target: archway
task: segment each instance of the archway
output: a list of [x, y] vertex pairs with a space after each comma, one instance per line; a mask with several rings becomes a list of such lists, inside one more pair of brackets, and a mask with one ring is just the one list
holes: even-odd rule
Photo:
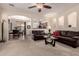
[[[27, 27], [26, 29], [27, 25], [26, 23], [30, 20], [28, 19], [31, 19], [25, 16], [19, 15], [13, 15], [8, 17], [8, 23], [9, 33], [9, 40], [11, 36], [10, 35], [14, 33], [13, 31], [16, 30], [20, 31], [19, 32], [19, 34], [27, 36], [26, 35], [26, 31]], [[13, 38], [14, 38], [14, 37], [13, 36]]]

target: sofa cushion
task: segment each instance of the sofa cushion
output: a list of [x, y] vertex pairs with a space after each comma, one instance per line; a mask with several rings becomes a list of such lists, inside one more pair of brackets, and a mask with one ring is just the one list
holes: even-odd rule
[[55, 37], [60, 36], [60, 32], [59, 31], [55, 31], [54, 33], [53, 31], [53, 36]]
[[39, 31], [37, 30], [38, 31], [34, 30], [33, 29], [32, 34], [37, 35], [43, 35], [44, 33], [44, 31], [40, 30]]
[[66, 33], [68, 34], [65, 36], [69, 37], [73, 37], [74, 36], [74, 32], [70, 31]]
[[79, 32], [75, 32], [74, 34], [75, 36], [79, 36]]
[[60, 35], [63, 36], [68, 37], [79, 36], [79, 32], [69, 31], [60, 31]]
[[66, 36], [67, 35], [67, 31], [59, 31], [61, 32], [60, 35], [62, 36]]

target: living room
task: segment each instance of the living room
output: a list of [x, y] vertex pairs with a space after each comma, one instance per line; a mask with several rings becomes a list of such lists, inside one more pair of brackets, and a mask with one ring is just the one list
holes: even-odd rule
[[[31, 52], [28, 52], [29, 50], [31, 51], [31, 48], [36, 48], [34, 51], [32, 50], [32, 52], [35, 52], [35, 50], [36, 50], [36, 53], [34, 55], [48, 55], [49, 54], [49, 55], [79, 55], [78, 53], [78, 49], [79, 49], [79, 28], [78, 28], [79, 27], [79, 20], [78, 20], [79, 19], [79, 4], [78, 3], [73, 3], [71, 4], [71, 3], [67, 3], [65, 4], [65, 3], [35, 3], [35, 4], [32, 4], [32, 3], [22, 3], [21, 5], [20, 3], [3, 3], [3, 4], [0, 4], [0, 18], [1, 20], [0, 20], [0, 27], [1, 27], [0, 31], [1, 33], [0, 33], [0, 40], [2, 40], [2, 39], [5, 40], [5, 41], [10, 43], [9, 46], [8, 46], [9, 48], [6, 48], [6, 50], [3, 51], [2, 54], [0, 54], [0, 55], [10, 55], [10, 53], [9, 54], [7, 54], [7, 49], [9, 51], [10, 45], [12, 45], [10, 50], [13, 48], [15, 48], [14, 51], [17, 51], [17, 53], [16, 52], [14, 53], [14, 52], [12, 52], [13, 54], [11, 54], [11, 55], [18, 55], [18, 53], [19, 52], [16, 47], [18, 47], [19, 48], [20, 46], [18, 45], [25, 46], [24, 44], [28, 44], [26, 45], [26, 49], [28, 47], [29, 49], [27, 49], [27, 52], [28, 52], [27, 54], [26, 53], [24, 55], [33, 55], [33, 54], [31, 54]], [[44, 44], [45, 43], [43, 39], [42, 42], [40, 42], [41, 40], [40, 41], [37, 39], [38, 41], [31, 41], [31, 40], [27, 41], [27, 38], [25, 42], [27, 41], [27, 43], [23, 43], [22, 45], [19, 42], [22, 42], [17, 40], [12, 40], [12, 41], [9, 40], [9, 24], [8, 24], [9, 23], [9, 19], [11, 23], [13, 23], [13, 25], [11, 26], [16, 27], [16, 25], [18, 22], [16, 24], [13, 23], [14, 20], [21, 20], [21, 22], [23, 22], [23, 21], [26, 22], [26, 26], [25, 27], [26, 27], [25, 33], [26, 32], [26, 37], [29, 37], [30, 36], [30, 39], [32, 37], [32, 30], [45, 30], [45, 29], [48, 29], [46, 27], [47, 24], [49, 26], [49, 30], [51, 28], [51, 31], [53, 35], [53, 32], [57, 32], [57, 33], [60, 33], [54, 37], [59, 38], [57, 39], [58, 41], [56, 42], [56, 46], [54, 47], [51, 46], [51, 45], [46, 45]], [[39, 7], [38, 7], [39, 5], [46, 5], [46, 6], [51, 6], [51, 8], [50, 7], [42, 8], [42, 7], [40, 7], [41, 8], [41, 11], [40, 11]], [[40, 49], [40, 44], [41, 44], [41, 48], [45, 48], [46, 50], [44, 51], [44, 50], [43, 51]], [[36, 5], [36, 8], [32, 8], [30, 6]], [[3, 32], [2, 32], [2, 24], [4, 23], [4, 26], [3, 26], [4, 29], [3, 29]], [[55, 51], [55, 49], [57, 49], [58, 48], [59, 50], [56, 50], [57, 52], [54, 52], [53, 54], [51, 52]], [[41, 28], [39, 28], [40, 26], [39, 25], [40, 23], [42, 24], [42, 27]], [[19, 55], [22, 55], [25, 52], [22, 50], [23, 51], [22, 54], [21, 53]], [[48, 52], [48, 54], [46, 53], [46, 51], [51, 50]], [[42, 54], [42, 53], [40, 53], [40, 51], [45, 52]], [[33, 45], [33, 47], [32, 47], [32, 44], [35, 44], [35, 46]], [[25, 49], [24, 47], [21, 47], [21, 49], [23, 49], [23, 48]], [[63, 52], [60, 54], [60, 51]], [[27, 8], [30, 7], [31, 9]], [[30, 43], [30, 46], [28, 46], [29, 44]], [[62, 49], [59, 49], [60, 48], [62, 47]], [[36, 47], [38, 46], [39, 48]], [[51, 47], [52, 49], [50, 49]], [[37, 51], [36, 49], [38, 49]], [[6, 51], [5, 53], [4, 51]], [[73, 52], [72, 54], [71, 52]], [[40, 54], [38, 54], [39, 52]], [[49, 9], [46, 9], [49, 8]], [[2, 34], [3, 34], [3, 37]], [[5, 43], [8, 44], [8, 43]], [[15, 46], [14, 43], [15, 43]], [[62, 44], [65, 43], [65, 44]], [[63, 51], [60, 50], [63, 50]], [[65, 53], [64, 53], [65, 50]], [[24, 24], [22, 23], [22, 24]], [[32, 42], [34, 42], [32, 43]], [[61, 42], [63, 42], [61, 43]], [[16, 44], [16, 43], [18, 43]], [[12, 47], [12, 46], [14, 46]], [[42, 46], [44, 46], [42, 47]], [[55, 48], [55, 47], [57, 47]], [[66, 48], [66, 47], [68, 47]], [[49, 49], [47, 50], [47, 49]], [[52, 50], [52, 49], [54, 49]], [[72, 50], [70, 51], [70, 50]], [[37, 5], [38, 5], [38, 6]], [[18, 18], [18, 19], [17, 19]], [[20, 18], [20, 19], [19, 19]], [[12, 21], [13, 20], [13, 21]], [[15, 26], [14, 26], [15, 25]], [[23, 25], [24, 26], [24, 25]], [[38, 27], [39, 26], [39, 27]], [[39, 33], [40, 33], [40, 32]], [[3, 33], [4, 33], [4, 34]], [[36, 34], [37, 35], [37, 34]], [[33, 40], [33, 39], [32, 39]], [[24, 41], [23, 41], [24, 42]], [[30, 41], [30, 42], [29, 41]], [[6, 46], [6, 45], [5, 45]], [[18, 46], [19, 46], [19, 47]], [[47, 46], [47, 47], [46, 47]], [[59, 47], [58, 47], [59, 46]], [[39, 49], [40, 49], [40, 50]], [[73, 51], [74, 51], [74, 52]], [[67, 53], [66, 52], [67, 52]], [[69, 52], [69, 53], [68, 53]], [[45, 54], [46, 53], [46, 54]], [[55, 54], [54, 54], [55, 53]], [[57, 54], [58, 53], [58, 54]], [[66, 54], [65, 53], [66, 53]]]

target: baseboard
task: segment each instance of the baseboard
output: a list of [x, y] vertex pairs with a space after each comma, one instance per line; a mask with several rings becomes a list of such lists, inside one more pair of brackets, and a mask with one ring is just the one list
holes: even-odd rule
[[0, 43], [2, 43], [6, 42], [6, 40], [1, 40]]

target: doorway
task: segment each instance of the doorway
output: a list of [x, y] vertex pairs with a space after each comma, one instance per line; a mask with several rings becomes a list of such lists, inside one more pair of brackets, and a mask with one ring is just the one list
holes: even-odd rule
[[26, 29], [27, 25], [27, 21], [29, 18], [22, 16], [10, 16], [8, 20], [9, 33], [9, 40], [14, 39], [16, 39], [21, 37], [26, 38], [27, 34], [26, 36], [26, 32], [27, 28]]

